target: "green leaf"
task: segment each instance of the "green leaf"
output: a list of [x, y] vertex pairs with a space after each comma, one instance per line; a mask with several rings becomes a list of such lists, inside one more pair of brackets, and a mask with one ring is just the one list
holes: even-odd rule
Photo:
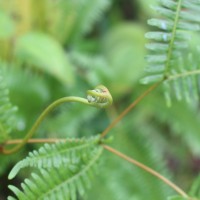
[[56, 78], [61, 82], [65, 84], [72, 84], [73, 82], [72, 66], [69, 61], [67, 56], [64, 52], [64, 51], [58, 42], [49, 36], [42, 33], [36, 32], [31, 32], [24, 35], [20, 36], [16, 43], [15, 49], [15, 53], [16, 57], [29, 64], [30, 64], [34, 65], [32, 66], [38, 68], [44, 72], [49, 74]]

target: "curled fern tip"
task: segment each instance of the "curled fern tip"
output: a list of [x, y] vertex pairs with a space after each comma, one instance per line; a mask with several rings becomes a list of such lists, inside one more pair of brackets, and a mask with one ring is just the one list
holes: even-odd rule
[[112, 105], [113, 100], [111, 95], [109, 91], [106, 87], [102, 85], [98, 85], [95, 89], [91, 90], [88, 90], [87, 93], [87, 99], [90, 104], [91, 105], [96, 107], [105, 108], [111, 105]]

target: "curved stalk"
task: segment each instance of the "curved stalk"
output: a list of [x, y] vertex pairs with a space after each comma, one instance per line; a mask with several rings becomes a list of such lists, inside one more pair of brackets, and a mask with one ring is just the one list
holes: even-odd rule
[[59, 99], [55, 101], [46, 108], [37, 119], [35, 123], [34, 123], [32, 127], [22, 141], [11, 149], [2, 148], [0, 149], [1, 153], [6, 154], [11, 154], [16, 152], [24, 146], [27, 142], [33, 135], [41, 123], [44, 119], [53, 109], [61, 104], [69, 102], [77, 102], [96, 107], [103, 108], [110, 106], [112, 103], [112, 97], [108, 90], [105, 86], [101, 85], [99, 85], [93, 90], [88, 90], [87, 93], [87, 100], [86, 98], [76, 97], [75, 96], [65, 97]]
[[32, 127], [24, 138], [21, 143], [17, 144], [17, 145], [10, 149], [2, 149], [2, 153], [5, 154], [11, 154], [16, 152], [24, 146], [27, 142], [33, 135], [41, 123], [44, 119], [53, 109], [61, 104], [68, 102], [78, 102], [89, 105], [88, 100], [84, 98], [71, 96], [69, 97], [64, 97], [55, 101], [46, 108], [40, 115], [35, 122]]
[[114, 149], [107, 145], [102, 145], [104, 149], [105, 149], [118, 156], [129, 162], [142, 169], [156, 177], [161, 180], [168, 185], [184, 198], [189, 198], [187, 194], [180, 188], [169, 180], [154, 170], [147, 166], [129, 157]]

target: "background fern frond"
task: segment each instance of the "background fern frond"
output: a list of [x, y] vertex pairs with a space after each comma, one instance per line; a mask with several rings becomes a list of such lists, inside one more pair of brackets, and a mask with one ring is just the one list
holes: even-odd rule
[[199, 197], [200, 199], [200, 174], [194, 181], [190, 190], [189, 193], [191, 196]]
[[194, 1], [190, 1], [190, 3], [187, 1], [179, 1], [163, 0], [160, 7], [154, 7], [154, 9], [162, 15], [165, 19], [152, 19], [148, 20], [148, 24], [157, 27], [162, 31], [150, 32], [146, 33], [146, 38], [152, 40], [152, 43], [147, 44], [146, 47], [153, 53], [149, 55], [148, 54], [147, 58], [149, 65], [147, 69], [149, 72], [153, 71], [153, 74], [161, 74], [164, 76], [168, 76], [168, 74], [171, 74], [171, 71], [174, 67], [174, 60], [176, 60], [177, 56], [181, 54], [181, 50], [187, 48], [188, 46], [187, 40], [190, 39], [190, 35], [188, 31], [199, 31], [200, 27], [198, 23], [200, 22], [197, 11], [195, 11], [193, 7], [197, 7], [200, 5], [196, 5]]
[[92, 1], [84, 0], [79, 3], [76, 12], [77, 17], [76, 20], [76, 25], [72, 31], [72, 33], [71, 35], [73, 39], [77, 39], [78, 38], [82, 35], [88, 33], [91, 29], [94, 23], [98, 21], [102, 18], [103, 14], [108, 8], [110, 6], [111, 2], [110, 0], [96, 0]]
[[15, 122], [14, 113], [16, 112], [17, 108], [11, 104], [9, 96], [9, 90], [6, 83], [2, 69], [0, 69], [0, 143], [2, 143], [6, 141], [9, 137], [10, 132], [11, 132], [14, 127], [14, 120]]
[[[82, 196], [85, 192], [85, 189], [90, 186], [90, 180], [96, 171], [96, 167], [97, 161], [101, 155], [103, 150], [102, 146], [95, 146], [97, 147], [83, 158], [78, 160], [72, 165], [63, 165], [59, 167], [55, 167], [48, 169], [40, 169], [38, 173], [32, 173], [31, 179], [25, 179], [23, 183], [21, 184], [23, 191], [20, 190], [14, 186], [8, 186], [15, 194], [19, 200], [32, 199], [58, 199], [63, 200], [70, 199], [77, 200], [77, 193]], [[10, 197], [7, 199], [15, 199], [14, 197]]]
[[[167, 196], [173, 194], [169, 187], [164, 184], [159, 180], [149, 174], [127, 162], [121, 162], [121, 159], [111, 154], [106, 152], [103, 158], [105, 165], [102, 170], [101, 176], [95, 180], [94, 185], [92, 189], [88, 194], [88, 200], [102, 200], [106, 199], [113, 200], [131, 199], [136, 200], [141, 200], [145, 199], [152, 200], [157, 200], [166, 199]], [[149, 135], [143, 135], [137, 125], [137, 131], [134, 126], [136, 125], [133, 121], [129, 119], [123, 123], [125, 130], [127, 131], [126, 134], [116, 133], [115, 138], [115, 142], [114, 146], [122, 152], [139, 161], [155, 169], [164, 175], [164, 174], [168, 177], [170, 176], [166, 167], [165, 163], [158, 154], [161, 153], [160, 148], [156, 148], [149, 140]], [[96, 195], [100, 190], [102, 194]], [[130, 118], [133, 119], [133, 116]]]
[[84, 159], [85, 156], [90, 154], [96, 146], [96, 145], [99, 141], [99, 136], [95, 136], [97, 137], [92, 137], [89, 139], [73, 139], [63, 142], [59, 142], [55, 144], [46, 144], [37, 151], [35, 149], [34, 151], [29, 153], [28, 157], [24, 159], [17, 163], [10, 173], [9, 178], [11, 179], [16, 176], [20, 169], [30, 166], [30, 167], [43, 168], [50, 168], [54, 167], [58, 168], [62, 165], [73, 165], [78, 162], [80, 161], [78, 160]]
[[[174, 102], [170, 108], [166, 107], [166, 103], [162, 101], [162, 95], [158, 94], [155, 94], [151, 99], [151, 96], [148, 100], [148, 103], [143, 105], [142, 112], [144, 116], [142, 118], [143, 120], [147, 116], [147, 120], [150, 116], [159, 124], [153, 124], [152, 122], [151, 126], [155, 125], [154, 130], [155, 131], [150, 131], [151, 128], [150, 128], [148, 123], [142, 126], [147, 127], [149, 128], [147, 129], [143, 129], [143, 131], [147, 133], [152, 132], [158, 132], [159, 128], [157, 125], [160, 124], [164, 124], [168, 127], [168, 131], [166, 132], [170, 132], [175, 137], [181, 137], [181, 138], [190, 150], [194, 155], [198, 156], [200, 152], [200, 136], [199, 134], [200, 130], [199, 123], [200, 117], [198, 113], [197, 115], [196, 109], [192, 108], [188, 103], [184, 101], [180, 102]], [[163, 141], [166, 141], [166, 138], [163, 138]], [[139, 117], [142, 114], [138, 114], [138, 119]], [[158, 140], [156, 137], [156, 141]], [[162, 112], [159, 111], [162, 110]], [[164, 130], [159, 130], [162, 131]]]
[[[162, 17], [162, 19], [150, 19], [148, 22], [149, 25], [156, 26], [160, 31], [149, 32], [146, 34], [146, 38], [150, 39], [152, 42], [146, 45], [150, 52], [147, 56], [147, 62], [149, 63], [146, 69], [149, 75], [145, 77], [141, 82], [146, 83], [155, 82], [163, 79], [167, 80], [165, 84], [169, 89], [166, 94], [166, 98], [170, 99], [169, 92], [172, 88], [168, 85], [171, 80], [175, 80], [176, 86], [173, 87], [177, 94], [177, 99], [182, 98], [179, 91], [181, 91], [181, 87], [185, 87], [185, 91], [189, 93], [191, 92], [192, 85], [195, 85], [195, 80], [185, 77], [194, 74], [199, 74], [198, 66], [194, 66], [194, 61], [188, 65], [184, 65], [185, 56], [187, 57], [191, 51], [191, 47], [190, 45], [192, 37], [192, 31], [200, 31], [200, 19], [198, 10], [200, 9], [199, 3], [195, 1], [185, 1], [187, 0], [180, 1], [162, 0], [160, 6], [153, 7]], [[183, 77], [184, 81], [180, 80], [176, 81], [179, 77]], [[190, 95], [186, 94], [185, 98], [188, 100]], [[196, 47], [200, 42], [196, 43]], [[183, 59], [182, 63], [179, 59]], [[171, 104], [169, 99], [168, 103]], [[182, 82], [180, 86], [180, 82]]]
[[198, 55], [196, 55], [192, 53], [187, 53], [189, 54], [184, 55], [178, 59], [176, 63], [177, 63], [178, 68], [173, 70], [171, 70], [171, 73], [168, 78], [165, 82], [164, 86], [165, 88], [165, 94], [170, 96], [169, 97], [169, 102], [170, 100], [172, 95], [176, 97], [176, 99], [180, 101], [180, 100], [185, 99], [187, 103], [190, 103], [193, 107], [197, 106], [200, 95], [200, 69], [198, 65], [199, 60]]
[[110, 76], [113, 76], [111, 69], [109, 68], [109, 64], [103, 55], [93, 55], [85, 54], [82, 52], [74, 51], [70, 53], [70, 57], [73, 64], [85, 72], [85, 78], [88, 82], [90, 84], [94, 84], [94, 83], [98, 84], [101, 82], [102, 82], [103, 77], [113, 78]]

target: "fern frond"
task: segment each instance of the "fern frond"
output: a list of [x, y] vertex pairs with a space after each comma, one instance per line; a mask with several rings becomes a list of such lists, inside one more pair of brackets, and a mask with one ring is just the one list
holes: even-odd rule
[[[200, 14], [199, 16], [200, 5], [198, 1], [178, 0], [174, 1], [170, 0], [160, 0], [160, 6], [153, 7], [162, 17], [162, 19], [150, 19], [148, 22], [149, 25], [156, 26], [160, 31], [148, 32], [145, 36], [153, 42], [146, 45], [150, 52], [147, 56], [147, 62], [149, 63], [146, 69], [146, 71], [150, 74], [141, 81], [146, 84], [152, 82], [156, 82], [160, 80], [166, 80], [165, 85], [165, 89], [167, 89], [165, 95], [169, 105], [171, 97], [170, 94], [172, 90], [174, 90], [178, 100], [182, 99], [182, 95], [188, 102], [191, 95], [192, 90], [191, 86], [193, 85], [197, 87], [195, 82], [198, 81], [191, 75], [199, 74], [200, 72], [194, 61], [186, 66], [185, 63], [185, 56], [190, 55], [191, 48], [189, 48], [190, 43], [192, 36], [192, 31], [200, 31]], [[199, 96], [198, 93], [193, 92], [196, 97]], [[185, 94], [183, 95], [181, 91], [185, 91]]]
[[190, 190], [189, 193], [191, 196], [199, 197], [200, 199], [200, 175], [198, 175], [198, 176], [194, 181]]
[[0, 71], [0, 143], [2, 143], [6, 141], [9, 137], [9, 135], [13, 128], [14, 124], [14, 113], [16, 112], [17, 108], [18, 107], [13, 106], [10, 101], [9, 96], [9, 91], [7, 86], [3, 77], [3, 73], [1, 69]]
[[[114, 156], [111, 154], [105, 154], [102, 159], [106, 159], [102, 162], [106, 164], [106, 167], [102, 167], [102, 172], [100, 177], [95, 181], [91, 191], [86, 195], [88, 196], [87, 200], [127, 200], [166, 200], [166, 196], [174, 194], [169, 188], [169, 187], [154, 177], [140, 169], [131, 165], [127, 162], [119, 162], [119, 158]], [[123, 130], [127, 130], [127, 134], [119, 134], [115, 135], [115, 146], [121, 148], [121, 151], [152, 168], [155, 169], [167, 177], [172, 177], [168, 171], [164, 161], [161, 157], [162, 151], [160, 145], [156, 145], [152, 142], [157, 142], [156, 138], [146, 134], [143, 134], [143, 130], [141, 131], [141, 125], [132, 126], [132, 120], [134, 115], [136, 120], [139, 112], [135, 115], [135, 113], [128, 119], [123, 123]], [[147, 128], [144, 125], [143, 128]], [[151, 137], [152, 141], [149, 140]]]
[[109, 6], [110, 6], [111, 2], [110, 0], [95, 0], [93, 1], [83, 0], [79, 5], [76, 11], [77, 13], [77, 15], [76, 24], [72, 33], [72, 37], [75, 38], [79, 37], [82, 34], [88, 33], [91, 29], [95, 22], [99, 21], [102, 18], [103, 14]]
[[37, 151], [35, 149], [34, 151], [29, 153], [28, 157], [24, 159], [17, 163], [11, 171], [9, 175], [9, 179], [10, 179], [14, 178], [19, 171], [21, 169], [25, 167], [47, 168], [51, 168], [54, 167], [58, 168], [62, 165], [72, 165], [82, 159], [84, 159], [85, 156], [90, 154], [90, 152], [94, 149], [96, 145], [99, 141], [99, 136], [95, 136], [97, 137], [92, 137], [88, 139], [72, 139], [64, 142], [60, 142], [53, 144], [46, 144]]
[[[155, 94], [152, 98], [148, 98], [148, 102], [144, 105], [143, 110], [145, 110], [145, 112], [146, 116], [155, 118], [159, 125], [160, 124], [164, 124], [168, 126], [170, 131], [169, 132], [175, 137], [181, 137], [181, 138], [193, 154], [197, 156], [200, 152], [200, 125], [199, 127], [200, 116], [196, 114], [198, 113], [197, 112], [196, 108], [191, 108], [190, 104], [184, 101], [178, 102], [173, 102], [172, 106], [168, 108], [165, 103], [162, 100], [163, 97], [159, 94]], [[142, 130], [147, 134], [149, 133], [153, 134], [153, 133], [158, 131], [159, 127], [155, 124], [150, 124], [152, 125], [148, 126], [149, 124], [148, 123], [142, 126], [146, 127], [146, 128]], [[161, 139], [165, 142], [166, 138]], [[144, 117], [140, 119], [144, 119], [145, 115]], [[148, 113], [150, 114], [146, 114], [146, 112]], [[162, 110], [162, 112], [159, 111]], [[164, 144], [163, 147], [165, 146]]]
[[94, 57], [94, 55], [84, 54], [83, 52], [73, 51], [70, 53], [70, 57], [73, 63], [78, 66], [83, 67], [90, 70], [94, 68], [95, 67], [99, 68], [106, 67], [107, 69], [108, 65], [108, 64], [103, 56], [99, 55], [95, 55]]
[[[171, 74], [171, 70], [175, 67], [174, 62], [178, 56], [180, 56], [183, 49], [185, 50], [188, 46], [188, 42], [191, 36], [188, 31], [200, 31], [200, 24], [199, 26], [200, 18], [199, 13], [197, 8], [200, 9], [200, 5], [197, 1], [179, 0], [174, 1], [170, 0], [161, 0], [161, 6], [154, 7], [155, 10], [160, 13], [164, 17], [161, 19], [150, 19], [148, 22], [149, 25], [156, 26], [161, 31], [149, 32], [146, 34], [146, 38], [152, 40], [152, 43], [147, 44], [146, 46], [150, 51], [150, 55], [147, 56], [147, 60], [149, 64], [147, 71], [151, 73], [155, 78], [155, 74], [160, 75], [160, 79], [167, 77]], [[152, 77], [147, 76], [144, 80], [145, 83], [152, 81], [158, 81]]]
[[198, 103], [198, 102], [200, 95], [200, 69], [197, 63], [199, 62], [198, 55], [195, 55], [191, 53], [187, 55], [186, 56], [185, 54], [183, 58], [180, 57], [177, 62], [176, 62], [179, 67], [179, 68], [171, 70], [171, 74], [168, 77], [164, 84], [166, 97], [169, 96], [169, 100], [168, 103], [171, 104], [171, 95], [175, 95], [176, 99], [180, 101], [180, 100], [185, 99], [187, 103], [189, 103], [195, 107]]
[[[32, 173], [31, 179], [25, 179], [21, 185], [23, 192], [14, 186], [8, 186], [14, 192], [16, 196], [18, 200], [33, 199], [54, 199], [65, 200], [69, 199], [76, 200], [77, 198], [77, 192], [81, 195], [85, 194], [85, 189], [90, 186], [90, 180], [96, 170], [96, 165], [97, 161], [101, 155], [103, 150], [102, 146], [96, 146], [90, 153], [86, 155], [84, 159], [80, 159], [77, 163], [74, 163], [74, 166], [69, 166], [63, 165], [58, 168], [44, 169], [40, 169], [39, 173]], [[8, 197], [8, 199], [17, 199], [12, 197]]]
[[[100, 156], [102, 152], [103, 148], [98, 145], [91, 153], [87, 160], [83, 161], [83, 160], [72, 170], [65, 166], [61, 166], [58, 168], [45, 169], [41, 169], [38, 174], [33, 173], [30, 179], [25, 179], [23, 184], [21, 184], [23, 191], [20, 190], [14, 186], [8, 186], [15, 194], [19, 200], [38, 199], [54, 199], [65, 200], [70, 199], [77, 200], [77, 191], [80, 195], [84, 194], [86, 188], [90, 186], [90, 181], [91, 177], [96, 170], [96, 163]], [[8, 199], [16, 199], [13, 197], [8, 197]]]
[[112, 74], [113, 74], [110, 68], [108, 63], [105, 58], [101, 55], [93, 55], [85, 54], [82, 52], [74, 51], [70, 53], [70, 57], [73, 64], [85, 70], [86, 74], [86, 78], [90, 83], [95, 84], [93, 83], [99, 84], [99, 82], [102, 82], [103, 77], [107, 77], [109, 78], [113, 76]]

